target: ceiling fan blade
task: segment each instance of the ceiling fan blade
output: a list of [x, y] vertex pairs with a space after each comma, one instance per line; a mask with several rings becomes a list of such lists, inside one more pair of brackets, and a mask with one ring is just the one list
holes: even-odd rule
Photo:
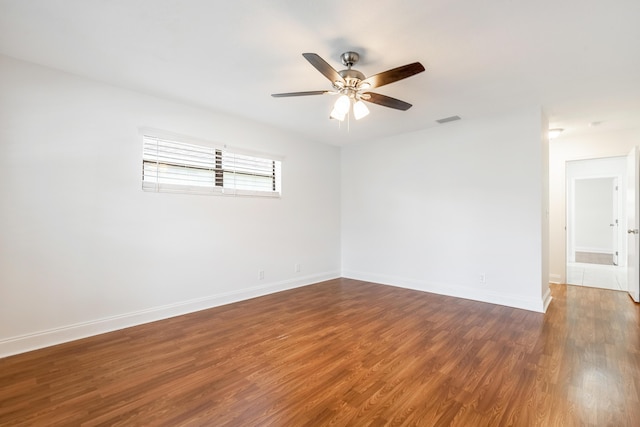
[[405, 111], [412, 107], [412, 104], [384, 95], [379, 94], [370, 92], [365, 92], [367, 93], [363, 93], [362, 100], [387, 107], [400, 110]]
[[333, 83], [338, 82], [345, 84], [345, 81], [341, 75], [332, 67], [318, 55], [314, 53], [303, 53], [302, 55], [319, 71], [327, 78]]
[[425, 71], [424, 66], [418, 62], [402, 66], [368, 77], [361, 83], [368, 83], [370, 88], [374, 88], [389, 84], [412, 76], [421, 72]]
[[306, 91], [302, 92], [282, 93], [273, 94], [270, 96], [275, 97], [290, 97], [301, 96], [316, 95], [320, 95], [331, 92], [327, 90], [321, 90], [319, 91]]

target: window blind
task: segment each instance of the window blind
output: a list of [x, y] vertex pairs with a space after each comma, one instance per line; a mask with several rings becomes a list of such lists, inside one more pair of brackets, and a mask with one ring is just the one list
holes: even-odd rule
[[278, 197], [280, 192], [281, 161], [229, 151], [223, 149], [148, 136], [143, 136], [142, 188], [146, 191], [206, 194], [249, 195]]

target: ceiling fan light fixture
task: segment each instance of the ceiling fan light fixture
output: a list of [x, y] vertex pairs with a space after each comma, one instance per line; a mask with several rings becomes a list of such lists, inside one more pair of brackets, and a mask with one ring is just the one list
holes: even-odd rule
[[330, 114], [330, 118], [339, 120], [340, 121], [344, 121], [346, 114], [341, 114], [334, 109], [333, 109], [331, 113]]
[[336, 119], [340, 121], [344, 121], [346, 114], [347, 113], [342, 113], [335, 108], [331, 111], [330, 116], [330, 118]]
[[369, 110], [363, 101], [359, 100], [354, 104], [353, 109], [353, 111], [355, 119], [358, 120], [368, 115], [369, 114]]
[[344, 116], [348, 113], [351, 103], [350, 98], [346, 95], [342, 94], [335, 102], [333, 111], [334, 111], [340, 115]]

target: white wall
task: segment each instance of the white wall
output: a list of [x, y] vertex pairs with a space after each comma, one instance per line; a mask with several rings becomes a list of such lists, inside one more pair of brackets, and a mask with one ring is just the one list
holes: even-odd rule
[[[0, 356], [5, 355], [147, 321], [336, 277], [340, 274], [340, 148], [314, 143], [258, 124], [102, 84], [5, 57], [0, 57]], [[283, 155], [282, 199], [181, 195], [148, 193], [141, 191], [141, 146], [140, 127], [150, 127], [241, 148]], [[259, 280], [259, 270], [265, 270], [265, 280]], [[302, 265], [299, 273], [293, 272], [295, 263]]]
[[549, 220], [550, 230], [550, 246], [549, 250], [550, 262], [550, 268], [549, 281], [559, 283], [566, 283], [566, 274], [565, 270], [566, 262], [566, 161], [604, 158], [618, 156], [626, 156], [633, 146], [640, 144], [640, 128], [614, 131], [606, 131], [606, 124], [602, 124], [603, 129], [586, 135], [562, 135], [550, 142], [550, 164], [549, 168], [550, 186], [550, 216]]
[[[546, 121], [538, 108], [478, 120], [465, 120], [414, 133], [343, 147], [342, 156], [342, 260], [343, 276], [534, 310], [544, 311], [548, 295], [547, 271], [548, 255], [546, 216], [548, 195], [545, 185], [547, 175]], [[481, 283], [480, 275], [485, 275], [487, 283]]]

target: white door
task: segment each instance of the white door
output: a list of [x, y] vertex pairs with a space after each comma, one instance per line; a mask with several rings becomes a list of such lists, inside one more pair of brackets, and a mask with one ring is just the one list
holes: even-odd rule
[[639, 234], [640, 223], [639, 219], [640, 207], [640, 185], [639, 178], [640, 164], [638, 147], [634, 147], [627, 156], [627, 243], [628, 273], [627, 280], [629, 293], [636, 302], [640, 302], [640, 238]]

